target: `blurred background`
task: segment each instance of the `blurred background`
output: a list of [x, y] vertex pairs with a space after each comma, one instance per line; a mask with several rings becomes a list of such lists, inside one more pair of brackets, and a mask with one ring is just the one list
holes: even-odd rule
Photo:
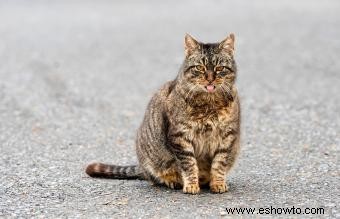
[[[339, 204], [340, 80], [340, 27], [340, 2], [335, 0], [270, 1], [266, 0], [246, 1], [155, 1], [65, 1], [12, 1], [0, 0], [0, 216], [91, 217], [192, 217], [225, 216], [224, 207], [252, 207], [279, 206], [324, 207], [329, 218], [339, 216]], [[151, 96], [165, 81], [174, 79], [184, 58], [183, 43], [185, 33], [189, 33], [201, 42], [218, 42], [232, 32], [236, 34], [236, 57], [239, 69], [237, 83], [241, 97], [243, 122], [242, 152], [237, 166], [230, 177], [230, 192], [216, 197], [205, 190], [200, 196], [189, 196], [162, 188], [155, 188], [142, 181], [93, 180], [85, 176], [83, 169], [88, 162], [95, 160], [119, 164], [133, 164], [137, 162], [134, 150], [134, 136], [143, 116], [146, 105]]]

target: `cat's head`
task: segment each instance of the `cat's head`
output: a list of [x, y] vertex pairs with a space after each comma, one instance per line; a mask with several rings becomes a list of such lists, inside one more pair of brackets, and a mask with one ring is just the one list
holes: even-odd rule
[[234, 34], [230, 34], [227, 38], [218, 43], [200, 43], [191, 36], [187, 34], [185, 37], [185, 60], [183, 66], [183, 70], [180, 79], [181, 83], [190, 94], [198, 94], [200, 93], [210, 95], [225, 94], [229, 97], [231, 94], [231, 90], [236, 78], [236, 64], [234, 58], [234, 45], [235, 39]]

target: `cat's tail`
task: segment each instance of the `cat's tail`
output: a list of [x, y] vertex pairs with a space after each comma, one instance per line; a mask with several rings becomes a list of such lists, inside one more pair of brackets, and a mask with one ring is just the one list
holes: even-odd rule
[[138, 166], [134, 165], [130, 166], [124, 166], [112, 165], [100, 163], [92, 163], [87, 166], [86, 171], [87, 174], [92, 177], [104, 178], [119, 179], [144, 179], [143, 175]]

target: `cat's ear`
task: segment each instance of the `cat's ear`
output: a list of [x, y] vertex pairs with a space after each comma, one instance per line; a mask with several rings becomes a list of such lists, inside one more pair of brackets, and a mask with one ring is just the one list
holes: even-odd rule
[[233, 54], [234, 52], [235, 35], [232, 32], [228, 37], [223, 40], [219, 45], [219, 47], [221, 50], [221, 51]]
[[190, 56], [192, 54], [197, 50], [200, 49], [200, 46], [197, 40], [194, 39], [191, 35], [187, 34], [185, 36], [185, 44], [184, 42], [185, 50], [185, 54], [186, 56]]

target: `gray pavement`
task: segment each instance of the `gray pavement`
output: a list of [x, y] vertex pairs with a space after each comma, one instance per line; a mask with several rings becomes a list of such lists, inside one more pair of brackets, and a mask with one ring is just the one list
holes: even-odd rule
[[[230, 217], [224, 208], [231, 207], [321, 207], [325, 208], [325, 215], [311, 215], [316, 218], [325, 217], [340, 218], [339, 202], [340, 166], [339, 160], [340, 142], [340, 1], [221, 1], [131, 1], [2, 1], [0, 3], [0, 208], [0, 217], [69, 218], [203, 218]], [[229, 178], [230, 192], [218, 195], [211, 194], [206, 189], [198, 196], [187, 195], [161, 187], [153, 187], [144, 181], [107, 180], [89, 178], [84, 173], [84, 165], [94, 160], [118, 164], [135, 164], [134, 137], [150, 95], [167, 80], [174, 78], [183, 58], [183, 37], [186, 32], [205, 42], [222, 40], [229, 32], [235, 32], [237, 41], [236, 52], [239, 68], [238, 85], [242, 103], [242, 150], [236, 167]]]

